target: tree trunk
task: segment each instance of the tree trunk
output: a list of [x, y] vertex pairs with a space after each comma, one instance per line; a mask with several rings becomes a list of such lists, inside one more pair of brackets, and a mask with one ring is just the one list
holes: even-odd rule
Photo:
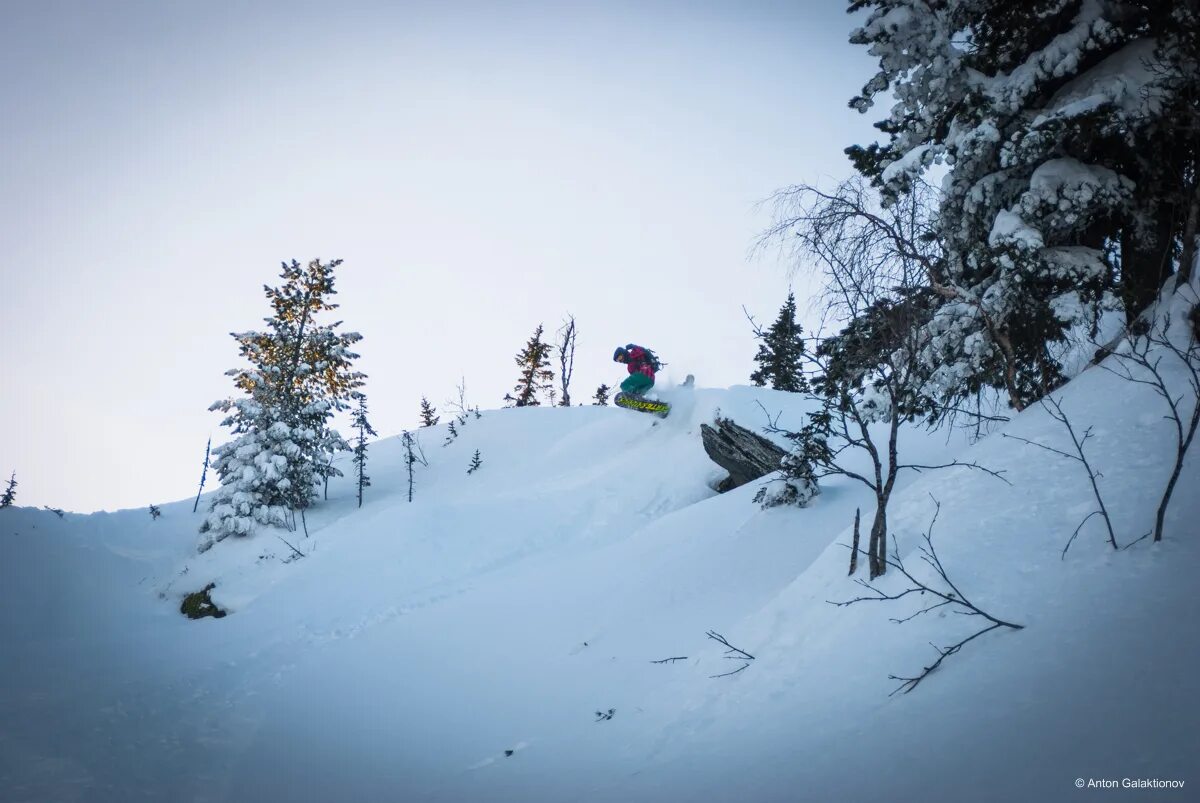
[[848, 575], [854, 575], [857, 568], [857, 563], [860, 544], [860, 509], [856, 507], [856, 513], [854, 522], [849, 571]]
[[886, 544], [886, 500], [879, 496], [877, 500], [877, 508], [871, 531], [868, 552], [870, 579], [875, 579], [886, 572], [887, 549]]
[[1168, 211], [1166, 204], [1158, 204], [1153, 231], [1154, 238], [1152, 242], [1136, 238], [1131, 227], [1126, 227], [1121, 238], [1121, 269], [1123, 298], [1126, 308], [1127, 319], [1132, 321], [1156, 299], [1163, 284], [1171, 272], [1171, 253], [1173, 248], [1175, 231], [1173, 217]]

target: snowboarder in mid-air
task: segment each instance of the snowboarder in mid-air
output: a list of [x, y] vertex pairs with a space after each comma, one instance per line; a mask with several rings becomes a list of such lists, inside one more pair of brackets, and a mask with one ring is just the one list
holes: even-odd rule
[[613, 360], [619, 363], [626, 364], [629, 375], [620, 385], [621, 391], [628, 394], [641, 396], [653, 386], [655, 381], [656, 361], [648, 349], [632, 344], [622, 347], [618, 347], [614, 353]]
[[662, 365], [651, 350], [634, 344], [629, 344], [614, 351], [613, 361], [626, 365], [629, 375], [620, 385], [620, 391], [614, 399], [615, 405], [646, 412], [650, 412], [665, 416], [671, 407], [664, 402], [648, 400], [642, 396], [654, 386], [656, 372]]

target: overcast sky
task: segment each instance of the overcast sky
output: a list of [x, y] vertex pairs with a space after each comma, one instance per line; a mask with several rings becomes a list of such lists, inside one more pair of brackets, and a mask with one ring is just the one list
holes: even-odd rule
[[689, 372], [705, 387], [747, 383], [756, 347], [741, 306], [769, 322], [794, 282], [803, 306], [806, 283], [777, 258], [748, 259], [749, 248], [769, 217], [754, 205], [781, 185], [848, 176], [844, 146], [873, 138], [869, 122], [845, 103], [872, 74], [869, 56], [845, 42], [851, 25], [841, 2], [619, 3], [475, 3], [61, 2], [1, 0], [0, 226], [4, 360], [0, 416], [0, 474], [18, 471], [18, 503], [83, 511], [137, 507], [186, 497], [195, 490], [206, 438], [228, 439], [208, 405], [234, 392], [225, 371], [240, 364], [231, 331], [257, 328], [269, 311], [261, 285], [276, 282], [281, 260], [345, 259], [336, 279], [345, 327], [363, 333], [360, 362], [376, 429], [386, 437], [415, 424], [421, 394], [440, 406], [465, 376], [469, 402], [495, 408], [516, 379], [513, 357], [539, 322], [552, 331], [572, 312], [580, 329], [573, 394], [579, 402], [623, 376], [610, 353], [629, 340], [656, 348], [677, 380]]

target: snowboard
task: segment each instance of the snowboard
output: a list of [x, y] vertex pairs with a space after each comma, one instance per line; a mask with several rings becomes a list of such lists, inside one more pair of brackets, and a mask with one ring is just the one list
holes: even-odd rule
[[624, 408], [653, 414], [663, 418], [669, 414], [671, 406], [665, 402], [652, 400], [639, 396], [618, 392], [613, 400], [615, 405]]

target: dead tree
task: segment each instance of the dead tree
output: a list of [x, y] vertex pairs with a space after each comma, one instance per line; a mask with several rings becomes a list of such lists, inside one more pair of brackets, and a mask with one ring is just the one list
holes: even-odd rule
[[569, 387], [572, 378], [577, 332], [576, 322], [572, 314], [567, 319], [557, 333], [557, 349], [560, 366], [559, 378], [562, 396], [559, 405], [565, 407], [571, 406]]
[[1053, 419], [1063, 425], [1071, 440], [1074, 454], [1033, 441], [1006, 433], [1002, 433], [1004, 437], [1037, 447], [1079, 463], [1087, 474], [1098, 509], [1085, 516], [1066, 543], [1061, 554], [1061, 559], [1065, 559], [1067, 551], [1086, 523], [1094, 516], [1101, 516], [1107, 529], [1109, 542], [1114, 550], [1119, 548], [1112, 523], [1097, 482], [1103, 476], [1093, 468], [1086, 455], [1084, 447], [1087, 441], [1094, 436], [1090, 426], [1078, 434], [1061, 405], [1060, 401], [1051, 395], [1038, 402]]
[[999, 628], [1021, 630], [1024, 626], [996, 618], [971, 602], [949, 577], [932, 543], [933, 528], [940, 512], [940, 503], [934, 498], [935, 511], [928, 529], [923, 535], [924, 545], [918, 547], [921, 560], [934, 570], [940, 582], [937, 587], [914, 577], [905, 566], [894, 544], [892, 556], [887, 558], [888, 565], [896, 569], [910, 584], [898, 593], [886, 593], [868, 581], [856, 578], [854, 582], [870, 591], [872, 595], [839, 602], [829, 601], [833, 605], [841, 607], [868, 601], [889, 601], [898, 600], [912, 594], [931, 596], [935, 601], [907, 616], [889, 620], [897, 624], [903, 624], [925, 613], [945, 607], [960, 615], [980, 617], [991, 623], [947, 648], [933, 645], [938, 654], [937, 660], [913, 677], [889, 675], [889, 679], [901, 681], [901, 685], [890, 694], [911, 692], [930, 674], [941, 666], [942, 662], [976, 638]]

